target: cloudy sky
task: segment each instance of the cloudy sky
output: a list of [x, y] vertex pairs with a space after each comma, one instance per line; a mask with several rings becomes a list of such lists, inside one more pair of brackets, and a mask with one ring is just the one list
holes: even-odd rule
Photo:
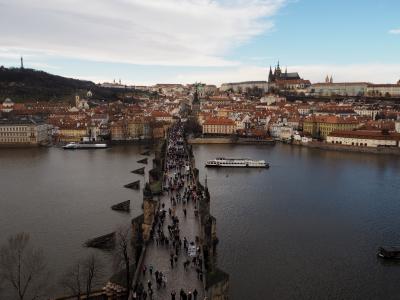
[[278, 61], [290, 71], [298, 71], [303, 78], [316, 82], [322, 81], [327, 74], [333, 75], [335, 81], [355, 81], [394, 82], [400, 79], [400, 0], [178, 0], [0, 0], [0, 66], [19, 66], [19, 56], [24, 56], [25, 66], [65, 76], [92, 80], [98, 82], [120, 80], [128, 84], [179, 83], [191, 83], [197, 81], [218, 84], [229, 81], [266, 80], [267, 68]]

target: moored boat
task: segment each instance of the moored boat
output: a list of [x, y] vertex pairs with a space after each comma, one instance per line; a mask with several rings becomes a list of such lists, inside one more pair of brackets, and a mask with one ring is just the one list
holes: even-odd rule
[[105, 143], [79, 143], [71, 142], [64, 146], [63, 145], [63, 149], [67, 150], [86, 149], [103, 149], [108, 148], [108, 145]]
[[208, 167], [236, 167], [255, 168], [269, 168], [269, 164], [264, 161], [266, 160], [256, 160], [245, 158], [217, 158], [215, 159], [206, 161], [205, 166]]
[[377, 252], [378, 257], [386, 259], [400, 259], [400, 247], [398, 246], [383, 246], [378, 249], [378, 254]]

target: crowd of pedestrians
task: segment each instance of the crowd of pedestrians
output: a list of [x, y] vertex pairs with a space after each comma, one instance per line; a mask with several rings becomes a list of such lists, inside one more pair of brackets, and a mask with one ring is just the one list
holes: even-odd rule
[[[179, 123], [170, 129], [167, 143], [165, 169], [163, 180], [163, 184], [165, 196], [160, 204], [159, 210], [156, 215], [150, 235], [151, 242], [159, 249], [160, 255], [166, 255], [169, 262], [168, 266], [170, 270], [160, 270], [154, 267], [150, 264], [142, 266], [142, 277], [144, 281], [148, 278], [146, 285], [140, 282], [135, 294], [136, 299], [144, 300], [151, 299], [168, 299], [164, 296], [170, 294], [170, 300], [195, 300], [199, 299], [200, 294], [196, 287], [201, 287], [203, 279], [203, 263], [201, 249], [199, 245], [199, 239], [197, 236], [191, 237], [183, 235], [180, 229], [180, 225], [185, 221], [190, 213], [193, 218], [198, 218], [198, 202], [201, 196], [199, 194], [193, 177], [188, 154], [186, 150], [182, 127]], [[166, 274], [172, 272], [177, 272], [179, 268], [183, 268], [183, 272], [196, 272], [198, 283], [193, 283], [194, 288], [190, 289], [185, 289], [178, 286], [180, 282], [175, 282], [169, 286]], [[155, 290], [162, 291], [164, 298], [157, 298]], [[168, 209], [164, 201], [165, 200], [169, 202]], [[178, 215], [178, 208], [182, 213]], [[182, 265], [178, 262], [181, 261]]]

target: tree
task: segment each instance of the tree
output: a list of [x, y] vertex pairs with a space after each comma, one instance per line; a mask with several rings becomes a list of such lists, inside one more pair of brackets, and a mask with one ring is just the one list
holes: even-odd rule
[[202, 132], [202, 127], [199, 123], [196, 117], [190, 117], [186, 122], [184, 126], [184, 127], [186, 134], [192, 134], [196, 136], [200, 135]]
[[7, 243], [0, 248], [0, 281], [4, 282], [10, 290], [10, 292], [15, 294], [19, 300], [30, 299], [37, 299], [44, 295], [48, 280], [49, 275], [42, 250], [33, 248], [30, 244], [30, 236], [26, 233], [20, 233], [9, 237]]
[[69, 290], [79, 300], [84, 293], [88, 299], [93, 287], [98, 284], [101, 279], [103, 272], [103, 266], [99, 258], [95, 254], [91, 254], [84, 259], [77, 261], [64, 275], [60, 281], [60, 284]]
[[131, 273], [131, 266], [134, 262], [134, 256], [131, 240], [131, 232], [130, 227], [119, 227], [116, 231], [116, 243], [114, 251], [114, 255], [115, 261], [114, 260], [115, 267], [119, 270], [123, 270], [125, 273], [126, 287], [129, 293], [132, 287], [132, 281], [133, 277]]

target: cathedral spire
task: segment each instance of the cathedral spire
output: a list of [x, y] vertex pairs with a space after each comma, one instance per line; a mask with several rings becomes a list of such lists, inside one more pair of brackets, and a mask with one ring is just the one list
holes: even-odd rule
[[268, 81], [270, 84], [273, 80], [273, 74], [271, 66], [270, 65], [268, 80]]

